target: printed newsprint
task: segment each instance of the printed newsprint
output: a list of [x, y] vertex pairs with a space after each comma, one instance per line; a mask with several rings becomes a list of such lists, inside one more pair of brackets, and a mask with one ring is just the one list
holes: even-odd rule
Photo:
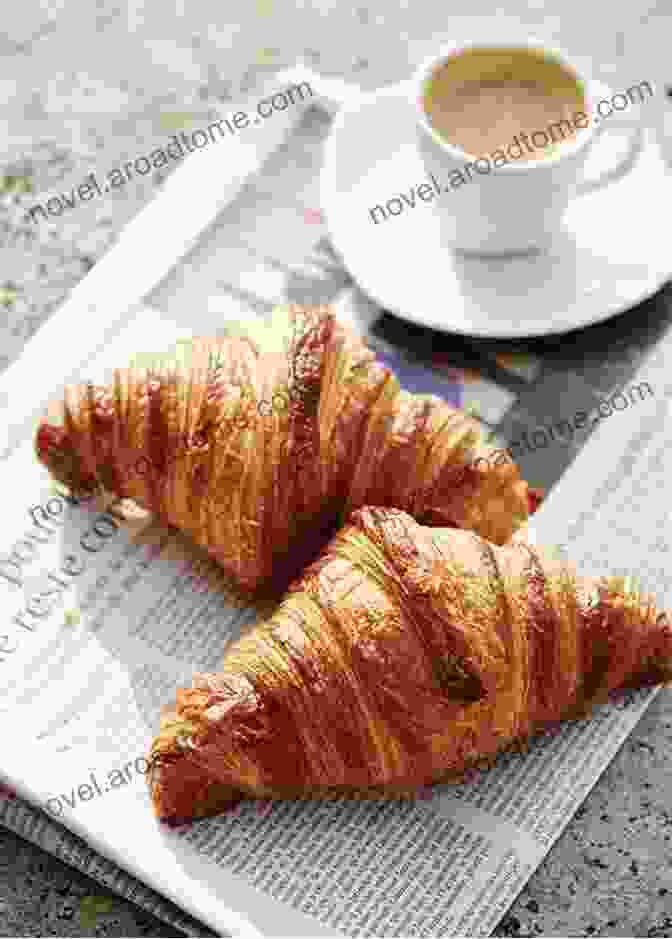
[[[1, 773], [0, 822], [189, 934], [208, 935], [198, 921], [223, 936], [488, 936], [553, 843], [659, 690], [633, 693], [600, 709], [590, 721], [573, 722], [532, 742], [527, 753], [504, 753], [490, 771], [463, 784], [428, 788], [415, 801], [245, 802], [225, 815], [173, 830], [156, 822], [143, 775], [147, 750], [158, 727], [160, 709], [197, 670], [216, 669], [228, 641], [255, 620], [255, 612], [230, 605], [215, 567], [186, 541], [144, 517], [122, 524], [108, 505], [74, 504], [54, 488], [33, 455], [32, 429], [25, 425], [24, 439], [0, 463], [4, 497], [0, 563]], [[235, 217], [215, 226], [194, 256], [168, 277], [147, 306], [105, 338], [105, 351], [79, 371], [78, 378], [95, 380], [139, 351], [167, 348], [180, 336], [213, 334], [254, 315], [269, 317], [274, 300], [334, 301], [340, 314], [363, 329], [381, 313], [352, 291], [339, 263], [327, 250], [315, 170], [327, 121], [317, 119], [271, 160], [265, 176], [247, 188], [233, 207]], [[659, 490], [672, 475], [672, 460], [664, 435], [671, 391], [664, 385], [672, 354], [663, 340], [637, 377], [653, 385], [656, 396], [602, 424], [535, 517], [531, 537], [560, 545], [589, 570], [636, 571], [663, 606], [672, 601], [665, 535], [669, 514]], [[32, 347], [23, 353], [33, 382], [54, 371], [53, 349], [44, 350], [42, 370]], [[2, 404], [17, 428], [27, 385], [19, 381]], [[488, 385], [481, 398], [494, 410], [502, 393]], [[60, 338], [70, 347], [79, 340], [74, 331]]]
[[[143, 775], [145, 753], [158, 724], [159, 710], [195, 670], [216, 669], [228, 641], [255, 620], [255, 611], [231, 606], [218, 586], [217, 568], [178, 537], [143, 517], [125, 524], [100, 505], [70, 505], [35, 460], [29, 438], [0, 467], [5, 495], [0, 577], [4, 623], [0, 658], [4, 675], [0, 714], [3, 742], [3, 784], [80, 837], [97, 852], [222, 935], [487, 936], [551, 846], [658, 690], [634, 693], [599, 710], [590, 721], [573, 722], [534, 741], [527, 753], [505, 753], [492, 770], [463, 784], [432, 787], [415, 800], [311, 802], [245, 802], [227, 814], [171, 831], [154, 818]], [[670, 446], [658, 433], [668, 418], [669, 390], [664, 385], [664, 342], [639, 376], [662, 390], [646, 412], [625, 412], [619, 421], [605, 422], [535, 519], [534, 538], [558, 542], [589, 567], [625, 573], [635, 568], [662, 604], [670, 595], [663, 538], [655, 534], [668, 523], [658, 490], [672, 473]], [[94, 381], [136, 350], [166, 348], [186, 331], [155, 311], [144, 309], [88, 370]], [[594, 494], [580, 507], [576, 497], [589, 475], [595, 478]], [[605, 481], [590, 462], [598, 448]], [[582, 511], [568, 523], [568, 505]], [[105, 866], [91, 853], [92, 869]], [[194, 321], [194, 332], [208, 327]]]

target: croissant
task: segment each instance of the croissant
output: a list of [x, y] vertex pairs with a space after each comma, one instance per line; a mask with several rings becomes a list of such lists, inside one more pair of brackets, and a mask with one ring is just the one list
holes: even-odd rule
[[116, 370], [109, 385], [82, 384], [66, 388], [58, 426], [45, 419], [36, 435], [37, 456], [58, 480], [80, 493], [102, 489], [133, 501], [184, 532], [210, 553], [243, 593], [264, 590], [281, 593], [319, 551], [351, 511], [369, 503], [401, 508], [425, 524], [471, 528], [495, 543], [505, 543], [526, 520], [538, 501], [512, 461], [493, 459], [494, 449], [480, 441], [478, 423], [436, 396], [408, 394], [359, 337], [337, 321], [328, 306], [278, 308], [264, 346], [251, 335], [195, 340], [168, 363]]
[[149, 756], [148, 780], [156, 815], [170, 823], [220, 813], [243, 798], [399, 797], [433, 782], [458, 779], [474, 764], [488, 765], [499, 751], [565, 719], [585, 716], [614, 691], [672, 681], [672, 627], [667, 615], [623, 577], [580, 578], [567, 560], [519, 540], [498, 548], [468, 530], [422, 527], [403, 511], [367, 506], [357, 511], [292, 587], [273, 614], [227, 648], [220, 672], [195, 674], [191, 689], [178, 689], [175, 703], [165, 710]]

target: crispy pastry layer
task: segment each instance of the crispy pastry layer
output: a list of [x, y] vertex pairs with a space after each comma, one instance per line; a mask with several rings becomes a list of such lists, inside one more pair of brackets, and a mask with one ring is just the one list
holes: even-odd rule
[[109, 386], [81, 385], [67, 388], [61, 428], [45, 421], [36, 439], [38, 455], [54, 475], [76, 491], [103, 489], [136, 502], [187, 534], [208, 551], [245, 592], [267, 588], [277, 595], [313, 559], [349, 512], [367, 504], [402, 508], [424, 524], [472, 529], [497, 544], [505, 543], [524, 522], [537, 502], [514, 463], [492, 459], [494, 449], [481, 443], [478, 423], [435, 396], [408, 394], [359, 337], [338, 323], [329, 308], [292, 306], [275, 314], [272, 339], [257, 343], [249, 337], [196, 340], [162, 365], [118, 370]]
[[185, 818], [217, 813], [244, 796], [265, 798], [397, 795], [438, 780], [457, 778], [474, 763], [490, 761], [501, 750], [563, 719], [585, 715], [614, 690], [672, 679], [672, 631], [668, 619], [621, 578], [580, 579], [566, 563], [520, 541], [500, 548], [467, 531], [423, 527], [402, 511], [366, 507], [355, 512], [318, 559], [298, 579], [273, 615], [228, 649], [220, 672], [195, 675], [192, 689], [179, 689], [173, 711], [152, 746], [150, 781], [156, 813], [163, 818]]

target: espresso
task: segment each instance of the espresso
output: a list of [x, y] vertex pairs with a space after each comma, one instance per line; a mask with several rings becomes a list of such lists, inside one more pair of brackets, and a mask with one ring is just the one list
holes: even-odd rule
[[[581, 102], [575, 87], [559, 94], [557, 88], [550, 94], [547, 85], [533, 79], [511, 77], [474, 79], [457, 83], [442, 81], [440, 68], [430, 83], [425, 98], [425, 111], [432, 126], [446, 142], [458, 146], [473, 157], [486, 156], [505, 149], [516, 137], [522, 146], [524, 160], [543, 159], [557, 152], [557, 144], [575, 139], [577, 131], [573, 121]], [[526, 135], [527, 141], [520, 134]]]

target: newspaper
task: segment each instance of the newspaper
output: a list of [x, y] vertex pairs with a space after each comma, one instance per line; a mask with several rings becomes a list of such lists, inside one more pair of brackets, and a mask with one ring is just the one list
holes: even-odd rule
[[[229, 606], [214, 565], [181, 538], [142, 518], [134, 525], [121, 525], [107, 506], [68, 504], [35, 460], [28, 437], [0, 466], [5, 494], [0, 589], [5, 628], [0, 639], [0, 662], [5, 674], [0, 705], [3, 739], [2, 783], [18, 797], [4, 800], [0, 821], [192, 935], [201, 935], [193, 916], [220, 935], [488, 936], [552, 845], [659, 689], [632, 693], [600, 709], [590, 721], [573, 722], [532, 742], [527, 753], [504, 753], [491, 770], [465, 784], [432, 786], [416, 799], [381, 802], [246, 802], [227, 814], [170, 831], [154, 819], [142, 771], [161, 708], [196, 670], [216, 668], [229, 641], [255, 620], [255, 611]], [[332, 300], [341, 314], [367, 333], [383, 358], [394, 351], [371, 328], [382, 314], [355, 291], [318, 233], [321, 223], [305, 212], [316, 205], [310, 161], [324, 128], [314, 121], [300, 138], [301, 166], [290, 143], [278, 162], [298, 179], [294, 192], [276, 182], [270, 230], [258, 224], [260, 208], [269, 199], [269, 176], [260, 178], [236, 204], [235, 219], [224, 221], [150, 299], [155, 308], [142, 308], [81, 377], [94, 379], [139, 350], [160, 348], [190, 333], [220, 333], [244, 316], [270, 316], [277, 299]], [[646, 519], [662, 501], [652, 496], [672, 469], [662, 434], [670, 399], [664, 378], [671, 354], [664, 340], [645, 368], [657, 397], [601, 426], [534, 519], [533, 537], [560, 544], [588, 569], [606, 565], [615, 573], [636, 569], [662, 605], [670, 602], [664, 536], [652, 534], [667, 522], [665, 514]], [[405, 384], [434, 379], [436, 392], [464, 399], [462, 385], [395, 352], [406, 363]], [[495, 426], [511, 404], [512, 394], [481, 378], [487, 418]], [[303, 259], [300, 263], [285, 255], [290, 242]], [[277, 198], [290, 206], [278, 222]], [[268, 170], [277, 182], [282, 168]]]
[[[254, 620], [254, 611], [230, 607], [217, 588], [217, 570], [180, 539], [148, 522], [125, 528], [109, 513], [88, 505], [68, 505], [35, 462], [30, 439], [1, 466], [5, 493], [1, 585], [6, 631], [0, 649], [5, 676], [0, 714], [6, 749], [3, 761], [4, 784], [71, 829], [98, 851], [223, 934], [390, 936], [488, 935], [626, 737], [656, 691], [634, 693], [599, 710], [591, 721], [573, 722], [534, 741], [527, 754], [505, 753], [494, 768], [469, 784], [435, 786], [416, 801], [364, 802], [290, 802], [244, 803], [228, 814], [174, 831], [165, 830], [154, 818], [141, 769], [161, 708], [195, 670], [216, 668], [228, 641]], [[669, 447], [653, 437], [670, 405], [666, 395], [649, 417], [649, 437], [641, 429], [637, 439], [650, 445], [636, 458], [647, 475], [624, 477], [640, 480], [636, 512], [623, 510], [635, 487], [600, 488], [599, 525], [589, 526], [585, 519], [552, 527], [576, 556], [595, 557], [607, 539], [616, 572], [626, 559], [651, 575], [651, 586], [669, 583], [651, 560], [655, 545], [637, 533], [647, 502], [642, 479], [655, 488], [672, 469]], [[121, 354], [185, 334], [169, 321], [146, 309], [109, 350], [109, 362]], [[562, 500], [562, 485], [549, 500], [548, 512]], [[535, 525], [536, 535], [547, 528], [543, 508]], [[627, 517], [639, 519], [636, 531], [629, 530]]]

